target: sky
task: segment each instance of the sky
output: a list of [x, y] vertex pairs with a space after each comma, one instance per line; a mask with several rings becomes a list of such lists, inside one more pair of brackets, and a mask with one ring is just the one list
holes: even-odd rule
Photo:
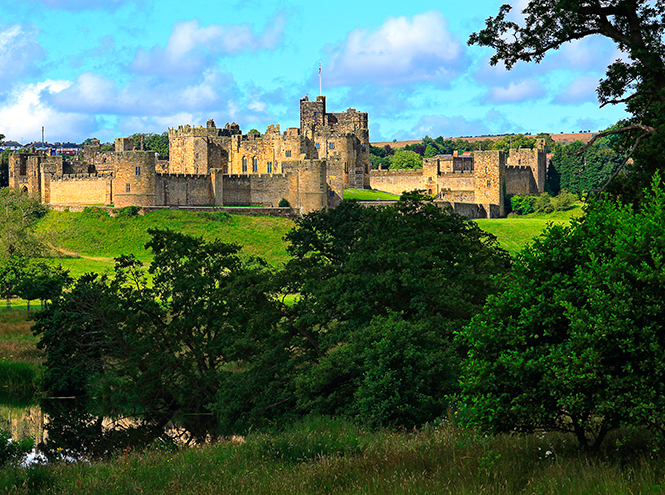
[[[253, 127], [263, 132], [269, 124], [280, 124], [282, 129], [299, 126], [299, 98], [326, 94], [328, 112], [342, 112], [351, 107], [369, 113], [370, 141], [527, 132], [574, 132], [603, 129], [626, 117], [623, 105], [600, 108], [594, 91], [608, 64], [621, 56], [612, 42], [600, 37], [584, 38], [547, 55], [540, 64], [518, 64], [510, 71], [489, 65], [491, 49], [466, 45], [470, 34], [483, 28], [486, 17], [495, 16], [504, 0], [334, 1], [197, 0], [192, 2], [167, 0], [0, 0], [0, 134], [23, 143], [40, 140], [43, 125], [47, 142], [80, 142], [91, 136], [106, 142], [138, 132], [160, 133], [183, 124], [204, 125], [211, 117], [220, 128], [227, 122], [237, 122], [245, 133]], [[514, 0], [513, 18], [517, 20], [527, 0]]]

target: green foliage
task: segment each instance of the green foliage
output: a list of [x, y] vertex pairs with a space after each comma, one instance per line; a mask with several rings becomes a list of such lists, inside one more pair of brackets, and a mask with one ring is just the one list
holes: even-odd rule
[[612, 149], [612, 142], [606, 138], [601, 138], [582, 154], [577, 155], [585, 146], [582, 142], [578, 141], [565, 146], [558, 146], [552, 158], [549, 174], [548, 188], [553, 191], [565, 190], [577, 195], [583, 195], [599, 189], [604, 186], [611, 176], [622, 162], [623, 157]]
[[422, 196], [410, 193], [393, 206], [365, 208], [352, 201], [345, 201], [333, 210], [311, 213], [296, 222], [296, 228], [287, 235], [293, 260], [288, 263], [284, 274], [287, 291], [301, 296], [289, 309], [285, 329], [295, 336], [293, 345], [299, 349], [293, 356], [299, 370], [296, 380], [299, 405], [305, 411], [367, 419], [375, 425], [415, 426], [440, 416], [445, 410], [444, 394], [455, 389], [456, 360], [450, 343], [452, 332], [466, 323], [494, 288], [490, 276], [505, 269], [508, 257], [496, 245], [494, 239], [483, 232], [473, 223], [438, 207]]
[[257, 129], [253, 128], [254, 129], [250, 129], [247, 133], [247, 135], [258, 137], [260, 137], [261, 134], [260, 133]]
[[284, 198], [282, 198], [277, 206], [282, 208], [289, 207], [290, 207], [289, 201]]
[[141, 209], [139, 206], [129, 206], [121, 208], [117, 211], [116, 216], [118, 218], [129, 218], [138, 215]]
[[35, 223], [46, 214], [48, 208], [40, 203], [38, 196], [24, 193], [17, 188], [10, 188], [0, 188], [0, 259], [17, 255], [28, 257], [38, 256], [46, 251], [45, 246], [41, 239], [34, 234], [33, 228]]
[[136, 133], [130, 136], [133, 140], [135, 149], [140, 149], [142, 140], [145, 149], [154, 151], [158, 153], [162, 156], [169, 156], [169, 146], [168, 133], [166, 131], [160, 134], [148, 133]]
[[469, 349], [462, 390], [471, 400], [470, 416], [473, 422], [492, 432], [545, 430], [573, 432], [583, 449], [597, 450], [608, 432], [624, 426], [646, 426], [662, 429], [665, 409], [665, 370], [662, 365], [665, 355], [665, 304], [663, 259], [665, 255], [665, 195], [657, 178], [640, 212], [607, 200], [589, 207], [587, 215], [568, 226], [551, 226], [520, 255], [511, 274], [502, 279], [503, 291], [489, 299], [484, 309], [459, 335], [459, 343]]
[[389, 159], [390, 165], [390, 169], [413, 169], [422, 168], [422, 157], [414, 151], [408, 150], [397, 150]]
[[[69, 404], [59, 401], [44, 401], [43, 406], [52, 419], [48, 426], [51, 445], [101, 455], [127, 443], [143, 445], [164, 434], [164, 427], [169, 422], [175, 423], [195, 439], [231, 433], [260, 423], [267, 409], [273, 416], [284, 410], [279, 364], [287, 361], [285, 335], [274, 330], [279, 314], [266, 286], [272, 278], [263, 260], [242, 261], [238, 256], [239, 246], [215, 241], [211, 242], [168, 231], [150, 231], [153, 239], [146, 245], [156, 254], [148, 272], [152, 275], [152, 288], [147, 285], [139, 262], [129, 256], [118, 257], [114, 279], [92, 275], [81, 277], [73, 287], [36, 316], [35, 334], [42, 336], [39, 345], [46, 353], [44, 388], [51, 395], [77, 396], [77, 400]], [[125, 429], [101, 431], [101, 417], [132, 417], [133, 425]], [[69, 432], [80, 430], [74, 439]]]
[[0, 402], [4, 402], [8, 399], [20, 401], [31, 400], [36, 392], [38, 384], [38, 372], [36, 366], [26, 363], [2, 359], [0, 362]]
[[520, 195], [515, 195], [510, 198], [512, 212], [523, 215], [533, 213], [535, 209], [536, 196]]
[[5, 430], [0, 430], [0, 470], [7, 464], [20, 462], [24, 456], [32, 450], [33, 442], [31, 439], [24, 439], [17, 441], [12, 441], [11, 436]]

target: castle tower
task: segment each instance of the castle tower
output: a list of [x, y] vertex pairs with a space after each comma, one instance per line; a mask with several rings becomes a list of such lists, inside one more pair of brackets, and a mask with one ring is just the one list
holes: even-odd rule
[[120, 138], [115, 140], [116, 152], [114, 156], [115, 172], [113, 184], [113, 202], [116, 207], [137, 206], [155, 206], [156, 186], [156, 157], [154, 151], [134, 151], [132, 138]]
[[317, 96], [316, 101], [310, 101], [307, 96], [300, 100], [300, 125], [301, 133], [311, 139], [314, 133], [318, 131], [322, 127], [326, 125], [326, 96]]

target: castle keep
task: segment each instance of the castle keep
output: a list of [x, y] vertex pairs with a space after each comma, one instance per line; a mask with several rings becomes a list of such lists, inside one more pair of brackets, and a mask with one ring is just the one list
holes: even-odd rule
[[535, 194], [543, 191], [545, 178], [545, 154], [541, 144], [537, 150], [511, 150], [509, 155], [496, 151], [476, 152], [475, 156], [442, 155], [425, 159], [422, 170], [370, 170], [368, 114], [351, 108], [342, 113], [327, 113], [326, 96], [318, 96], [313, 102], [307, 97], [300, 99], [300, 127], [281, 131], [279, 125], [271, 125], [262, 136], [256, 133], [243, 134], [239, 126], [232, 122], [219, 129], [211, 119], [205, 127], [185, 125], [169, 130], [169, 159], [161, 159], [155, 152], [138, 149], [130, 137], [115, 139], [114, 151], [101, 151], [99, 142], [95, 141], [74, 159], [42, 153], [31, 154], [13, 153], [9, 161], [9, 186], [38, 193], [43, 203], [53, 205], [101, 205], [155, 207], [253, 206], [276, 207], [284, 198], [294, 210], [302, 214], [336, 205], [342, 200], [344, 188], [368, 188], [397, 194], [416, 189], [424, 190], [463, 215], [474, 218], [504, 216], [504, 194]]

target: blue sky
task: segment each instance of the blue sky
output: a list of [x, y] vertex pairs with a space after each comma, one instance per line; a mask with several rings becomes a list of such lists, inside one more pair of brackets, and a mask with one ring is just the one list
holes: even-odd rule
[[[274, 3], [261, 0], [234, 1], [110, 0], [0, 0], [0, 133], [22, 142], [40, 140], [43, 125], [47, 141], [80, 141], [93, 136], [105, 141], [137, 132], [158, 132], [183, 124], [204, 124], [211, 117], [220, 126], [235, 120], [245, 132], [254, 127], [263, 132], [269, 124], [280, 123], [283, 129], [298, 125], [300, 97], [319, 95], [318, 65], [322, 63], [322, 84], [329, 111], [343, 111], [349, 107], [369, 112], [371, 141], [511, 132], [564, 132], [602, 129], [625, 117], [623, 106], [599, 108], [594, 90], [608, 63], [621, 56], [612, 43], [599, 37], [568, 44], [545, 58], [541, 64], [519, 64], [510, 71], [487, 65], [491, 50], [466, 45], [469, 34], [482, 28], [486, 17], [497, 13], [502, 0], [428, 1], [349, 1], [319, 2], [290, 0]], [[526, 0], [515, 0], [515, 18]]]

